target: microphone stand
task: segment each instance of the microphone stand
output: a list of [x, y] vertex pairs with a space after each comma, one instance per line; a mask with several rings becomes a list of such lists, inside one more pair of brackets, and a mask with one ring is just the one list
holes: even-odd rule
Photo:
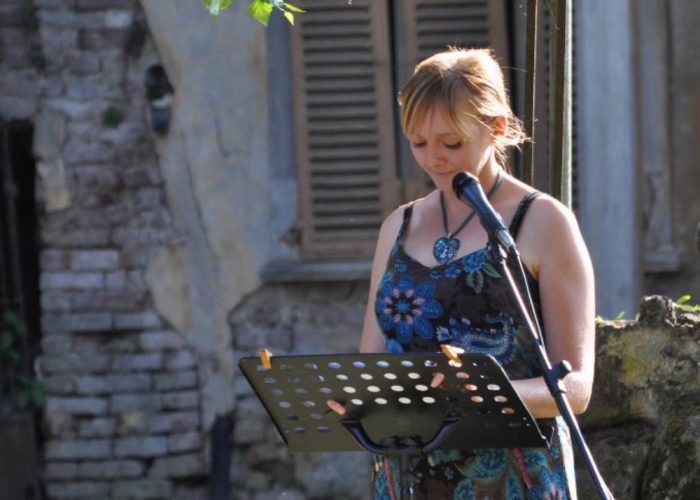
[[[504, 259], [500, 243], [486, 226], [485, 228], [489, 236], [489, 246], [494, 262], [498, 264], [507, 280], [517, 307], [526, 324], [528, 333], [533, 343], [536, 347], [537, 358], [542, 369], [543, 378], [583, 457], [588, 471], [602, 500], [614, 500], [597, 467], [590, 451], [584, 439], [573, 412], [565, 396], [566, 388], [562, 380], [573, 370], [569, 361], [563, 360], [553, 367], [546, 351], [540, 327], [532, 300], [521, 258], [515, 244], [503, 249], [507, 256], [508, 261]], [[509, 269], [508, 263], [514, 267], [523, 285], [527, 301], [526, 305]]]

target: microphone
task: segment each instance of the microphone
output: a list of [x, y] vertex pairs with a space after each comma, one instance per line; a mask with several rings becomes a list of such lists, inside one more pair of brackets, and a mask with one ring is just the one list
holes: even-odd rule
[[509, 253], [515, 249], [515, 244], [502, 219], [489, 202], [476, 176], [466, 172], [460, 172], [452, 179], [452, 187], [455, 194], [461, 201], [471, 206], [480, 219], [482, 225], [488, 235], [490, 240], [495, 240]]

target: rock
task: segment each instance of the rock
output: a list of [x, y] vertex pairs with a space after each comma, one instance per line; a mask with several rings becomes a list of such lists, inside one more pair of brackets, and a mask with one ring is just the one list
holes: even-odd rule
[[[638, 457], [645, 457], [648, 453], [654, 438], [654, 430], [653, 426], [643, 423], [630, 424], [586, 432], [584, 436], [590, 448], [595, 462], [606, 484], [616, 498], [623, 499], [629, 499], [638, 498], [640, 485], [639, 479], [646, 462]], [[597, 491], [578, 449], [574, 445], [575, 451], [576, 479], [579, 499], [589, 499], [598, 498]]]
[[676, 317], [675, 306], [673, 302], [670, 298], [658, 295], [643, 297], [640, 303], [639, 323], [644, 324], [665, 324], [674, 325], [676, 322]]
[[659, 427], [648, 457], [647, 464], [643, 474], [640, 500], [684, 499], [696, 499], [700, 488], [700, 445], [700, 391], [696, 391], [679, 398], [665, 413], [666, 418]]

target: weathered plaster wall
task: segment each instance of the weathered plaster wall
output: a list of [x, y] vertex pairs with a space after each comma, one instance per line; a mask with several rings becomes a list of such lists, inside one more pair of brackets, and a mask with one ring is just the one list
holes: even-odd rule
[[[169, 134], [155, 141], [176, 229], [180, 239], [162, 250], [149, 264], [148, 281], [160, 312], [179, 326], [187, 341], [197, 352], [204, 383], [204, 425], [209, 426], [216, 416], [232, 410], [231, 384], [233, 376], [229, 333], [226, 322], [226, 312], [260, 284], [258, 272], [268, 248], [268, 209], [267, 80], [264, 30], [243, 12], [245, 5], [240, 2], [214, 23], [203, 12], [199, 2], [170, 2], [166, 8], [157, 0], [142, 0], [142, 4], [153, 39], [175, 92], [172, 123]], [[182, 274], [177, 280], [179, 293], [171, 294], [170, 271]]]
[[[660, 293], [676, 298], [690, 293], [697, 301], [700, 297], [700, 253], [697, 249], [696, 240], [697, 228], [700, 221], [700, 197], [698, 193], [700, 182], [700, 66], [698, 60], [698, 50], [700, 46], [700, 33], [696, 27], [700, 18], [700, 5], [696, 2], [670, 2], [664, 2], [667, 42], [665, 57], [668, 93], [664, 96], [668, 115], [668, 139], [670, 146], [670, 165], [669, 172], [671, 187], [669, 223], [673, 232], [673, 242], [679, 254], [679, 264], [676, 269], [665, 273], [647, 274], [645, 290], [649, 293]], [[659, 228], [651, 228], [653, 232], [659, 233]]]

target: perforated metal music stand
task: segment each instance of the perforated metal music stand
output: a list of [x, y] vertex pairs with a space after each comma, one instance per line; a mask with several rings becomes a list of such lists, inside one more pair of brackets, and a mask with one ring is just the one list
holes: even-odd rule
[[[490, 355], [462, 354], [456, 362], [440, 352], [415, 354], [355, 354], [275, 356], [268, 370], [257, 356], [244, 358], [238, 364], [270, 416], [290, 451], [299, 452], [369, 451], [374, 453], [401, 457], [404, 466], [407, 458], [423, 455], [439, 448], [467, 450], [486, 448], [547, 447], [547, 440], [515, 391], [502, 368]], [[334, 400], [346, 406], [347, 412], [343, 417], [328, 409], [327, 400]], [[433, 375], [438, 372], [445, 374], [445, 381], [437, 388], [430, 387]]]

